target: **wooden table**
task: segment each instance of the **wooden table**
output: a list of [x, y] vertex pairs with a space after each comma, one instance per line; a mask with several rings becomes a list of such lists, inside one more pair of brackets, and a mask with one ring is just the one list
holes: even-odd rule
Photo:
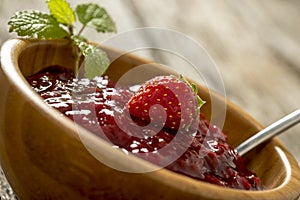
[[[203, 0], [168, 0], [160, 1], [138, 0], [102, 0], [100, 3], [109, 11], [116, 22], [119, 33], [145, 27], [154, 27], [174, 30], [191, 38], [205, 48], [215, 63], [222, 77], [227, 98], [242, 108], [265, 126], [300, 107], [300, 28], [299, 24], [300, 14], [300, 0], [267, 0], [263, 1], [257, 0], [228, 0], [224, 1], [214, 0], [207, 1]], [[14, 0], [0, 0], [0, 45], [6, 40], [14, 35], [7, 32], [7, 25], [8, 17], [18, 10], [27, 9], [36, 9], [47, 10], [46, 5], [41, 0], [28, 0], [24, 1]], [[300, 150], [299, 145], [300, 125], [291, 129], [279, 137], [300, 163]], [[99, 36], [93, 31], [89, 30], [84, 33], [97, 42], [110, 38], [112, 34]], [[146, 54], [154, 59], [158, 58], [165, 61], [166, 57], [151, 52]], [[2, 193], [0, 199], [13, 199], [10, 195]], [[71, 4], [76, 5], [82, 1], [76, 0], [70, 0]], [[172, 64], [172, 60], [166, 61]]]

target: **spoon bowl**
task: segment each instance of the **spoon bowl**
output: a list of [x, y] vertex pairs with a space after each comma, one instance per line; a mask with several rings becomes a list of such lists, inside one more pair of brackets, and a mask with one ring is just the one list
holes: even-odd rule
[[[74, 62], [69, 44], [66, 40], [50, 41], [28, 40], [13, 39], [6, 42], [1, 49], [0, 91], [0, 152], [1, 164], [8, 180], [19, 198], [24, 200], [31, 199], [138, 199], [202, 199], [206, 200], [219, 199], [237, 200], [242, 199], [248, 200], [261, 199], [285, 200], [297, 199], [300, 194], [300, 171], [297, 163], [293, 157], [276, 137], [254, 149], [245, 155], [250, 170], [255, 172], [261, 179], [264, 187], [264, 191], [249, 191], [225, 188], [196, 180], [164, 169], [157, 170], [146, 173], [130, 173], [116, 170], [99, 161], [97, 155], [107, 162], [133, 170], [137, 168], [151, 169], [153, 165], [147, 162], [112, 149], [108, 143], [84, 129], [75, 125], [72, 121], [64, 117], [56, 110], [45, 104], [39, 95], [32, 90], [24, 77], [31, 75], [50, 65], [60, 65], [72, 68]], [[202, 110], [209, 120], [211, 116], [211, 103], [212, 99], [218, 104], [226, 103], [227, 107], [226, 117], [223, 131], [227, 134], [230, 145], [234, 147], [262, 129], [261, 125], [242, 110], [215, 93], [210, 92], [207, 88], [197, 85], [202, 98], [207, 102]], [[128, 71], [142, 64], [149, 64], [147, 60], [128, 54], [121, 56], [121, 52], [108, 48], [104, 48], [111, 59], [117, 58], [109, 68], [107, 72], [113, 80], [117, 80]], [[152, 75], [171, 73], [158, 65], [150, 64], [149, 71]], [[142, 74], [132, 81], [139, 82], [147, 78]], [[81, 142], [84, 137], [85, 143]]]

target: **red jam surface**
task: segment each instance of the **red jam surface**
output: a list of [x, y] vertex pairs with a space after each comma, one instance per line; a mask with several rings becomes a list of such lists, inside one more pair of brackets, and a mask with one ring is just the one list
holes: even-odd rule
[[[66, 116], [85, 128], [97, 135], [113, 143], [114, 147], [120, 148], [154, 163], [163, 166], [172, 171], [183, 174], [196, 179], [221, 186], [239, 189], [252, 190], [262, 190], [260, 179], [247, 169], [243, 160], [226, 142], [226, 137], [222, 131], [217, 127], [209, 123], [205, 118], [203, 114], [200, 114], [197, 123], [192, 125], [194, 131], [188, 130], [182, 130], [181, 135], [183, 135], [179, 141], [171, 143], [176, 135], [168, 133], [168, 130], [156, 130], [156, 128], [148, 126], [142, 129], [136, 128], [136, 124], [124, 112], [127, 102], [133, 94], [131, 87], [116, 87], [114, 83], [107, 77], [99, 77], [92, 80], [84, 79], [74, 79], [73, 74], [57, 66], [52, 66], [39, 73], [27, 78], [28, 81], [34, 90], [39, 93], [46, 103], [52, 107], [57, 109]], [[174, 161], [171, 160], [166, 166], [166, 160], [173, 156], [178, 158]], [[169, 144], [172, 145], [165, 151], [159, 151]], [[180, 151], [181, 143], [184, 151]], [[183, 145], [188, 141], [189, 146]]]

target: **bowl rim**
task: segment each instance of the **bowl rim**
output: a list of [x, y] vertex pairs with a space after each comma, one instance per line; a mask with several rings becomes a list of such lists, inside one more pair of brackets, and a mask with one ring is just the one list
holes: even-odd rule
[[[159, 180], [175, 188], [201, 196], [205, 196], [212, 199], [225, 197], [230, 199], [231, 198], [241, 197], [253, 199], [269, 199], [271, 194], [276, 199], [294, 199], [300, 195], [300, 189], [295, 186], [300, 185], [300, 172], [299, 167], [296, 161], [283, 145], [278, 138], [275, 137], [270, 141], [279, 154], [285, 166], [287, 173], [285, 179], [281, 185], [277, 187], [260, 191], [250, 191], [227, 188], [222, 187], [193, 179], [166, 169], [162, 169], [143, 175], [150, 178]], [[113, 150], [109, 144], [85, 129], [79, 127], [74, 128], [74, 123], [66, 118], [63, 120], [58, 120], [59, 111], [51, 108], [43, 102], [41, 97], [31, 89], [25, 78], [23, 76], [18, 64], [18, 59], [23, 49], [29, 45], [45, 41], [50, 43], [66, 43], [66, 40], [52, 40], [20, 39], [10, 39], [5, 42], [1, 49], [1, 69], [9, 83], [19, 92], [26, 97], [31, 99], [30, 103], [38, 107], [49, 120], [53, 120], [68, 132], [71, 139], [81, 140], [73, 136], [79, 134], [89, 142], [91, 149], [96, 151], [100, 148], [108, 153], [120, 158], [124, 158], [124, 154]], [[231, 106], [234, 110], [243, 114], [251, 123], [260, 128], [263, 127], [249, 115], [232, 103], [228, 102], [228, 106]], [[136, 162], [141, 166], [146, 168], [153, 167], [152, 164], [133, 156], [126, 157], [132, 162]], [[125, 55], [127, 56], [147, 62], [146, 60], [132, 55]], [[179, 181], [180, 185], [175, 183]], [[76, 130], [79, 128], [80, 133]]]

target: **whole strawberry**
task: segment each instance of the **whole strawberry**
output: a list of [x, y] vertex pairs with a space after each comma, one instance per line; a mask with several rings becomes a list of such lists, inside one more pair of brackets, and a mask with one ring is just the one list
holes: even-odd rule
[[132, 118], [140, 125], [147, 125], [150, 123], [156, 126], [165, 128], [175, 132], [181, 128], [187, 129], [197, 117], [199, 113], [199, 110], [203, 102], [197, 94], [197, 90], [195, 86], [190, 84], [185, 80], [182, 77], [178, 78], [174, 76], [157, 76], [141, 86], [137, 93], [134, 94], [129, 101], [127, 107]]

